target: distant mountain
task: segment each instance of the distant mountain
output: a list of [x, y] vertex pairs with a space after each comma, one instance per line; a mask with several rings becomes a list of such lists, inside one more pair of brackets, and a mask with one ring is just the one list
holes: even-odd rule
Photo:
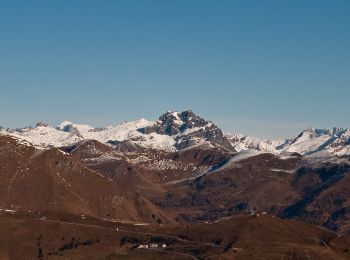
[[173, 112], [169, 111], [161, 116], [159, 118], [153, 125], [137, 130], [144, 134], [153, 134], [164, 135], [172, 137], [174, 141], [174, 147], [179, 150], [187, 148], [195, 145], [202, 144], [206, 142], [214, 144], [231, 151], [233, 148], [230, 142], [220, 128], [219, 128], [210, 121], [208, 121], [196, 115], [191, 110], [178, 113], [180, 112]]
[[276, 148], [281, 145], [285, 143], [285, 140], [272, 140], [259, 138], [250, 136], [246, 136], [241, 134], [226, 134], [226, 136], [236, 151], [243, 151], [249, 149], [250, 149], [267, 152], [276, 154], [279, 153], [277, 149]]
[[238, 134], [226, 134], [236, 151], [251, 149], [262, 151], [275, 154], [279, 154], [298, 153], [302, 155], [309, 155], [321, 152], [332, 155], [337, 155], [341, 156], [350, 154], [350, 129], [341, 128], [325, 129], [308, 128], [296, 136], [292, 138], [284, 140], [274, 140], [264, 139]]
[[295, 137], [284, 140], [274, 140], [264, 139], [238, 134], [229, 134], [225, 133], [212, 122], [203, 118], [201, 118], [190, 110], [181, 112], [169, 111], [162, 115], [154, 122], [143, 119], [132, 122], [126, 122], [119, 125], [100, 128], [96, 128], [88, 125], [81, 125], [66, 121], [62, 122], [56, 128], [44, 123], [39, 123], [34, 127], [28, 127], [20, 129], [8, 130], [1, 129], [1, 133], [8, 134], [27, 141], [38, 147], [57, 147], [69, 145], [82, 140], [91, 139], [116, 147], [124, 147], [120, 149], [153, 149], [171, 152], [190, 148], [191, 147], [200, 146], [210, 148], [215, 147], [233, 152], [237, 152], [250, 149], [276, 154], [281, 154], [298, 153], [302, 155], [309, 155], [322, 152], [326, 154], [335, 155], [345, 155], [350, 154], [350, 130], [345, 128], [319, 129], [310, 128], [303, 131]]
[[294, 138], [288, 140], [282, 145], [276, 148], [279, 150], [290, 152], [297, 152], [304, 155], [307, 155], [318, 152], [325, 151], [331, 154], [340, 155], [350, 154], [350, 129], [339, 128], [327, 129], [322, 129], [308, 128], [302, 132]]

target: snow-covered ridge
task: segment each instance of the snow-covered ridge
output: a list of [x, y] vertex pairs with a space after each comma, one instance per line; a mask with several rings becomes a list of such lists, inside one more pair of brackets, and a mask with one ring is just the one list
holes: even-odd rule
[[309, 128], [300, 133], [297, 137], [288, 140], [278, 149], [290, 152], [297, 152], [302, 154], [307, 155], [321, 151], [326, 151], [332, 154], [339, 155], [345, 155], [350, 154], [350, 129], [344, 128], [321, 129]]
[[321, 129], [310, 128], [306, 129], [296, 136], [292, 138], [284, 140], [276, 140], [262, 139], [249, 136], [245, 136], [240, 134], [226, 134], [237, 151], [252, 149], [276, 154], [291, 153], [298, 153], [302, 155], [310, 155], [321, 151], [325, 151], [330, 154], [341, 156], [350, 154], [350, 129], [344, 128]]
[[166, 150], [170, 149], [170, 140], [160, 135], [159, 136], [153, 135], [145, 135], [137, 131], [137, 129], [148, 126], [154, 123], [143, 119], [132, 122], [126, 122], [116, 126], [111, 126], [103, 128], [97, 128], [87, 125], [74, 124], [74, 123], [67, 121], [60, 123], [57, 127], [53, 127], [46, 124], [38, 123], [36, 127], [30, 127], [12, 130], [8, 130], [7, 133], [18, 138], [23, 139], [31, 143], [35, 146], [44, 147], [56, 147], [69, 145], [85, 139], [91, 139], [96, 140], [102, 143], [106, 143], [112, 140], [116, 140], [120, 141], [131, 140], [136, 143], [144, 146], [150, 148]]
[[131, 122], [127, 122], [114, 126], [99, 128], [87, 125], [76, 124], [69, 121], [65, 121], [54, 127], [44, 123], [39, 123], [34, 127], [28, 127], [20, 129], [0, 129], [0, 133], [13, 136], [17, 138], [28, 142], [38, 147], [57, 147], [69, 145], [82, 140], [91, 139], [107, 144], [111, 141], [117, 141], [119, 142], [128, 141], [145, 148], [155, 149], [167, 151], [173, 151], [187, 149], [193, 147], [213, 147], [213, 144], [224, 149], [232, 151], [237, 151], [254, 150], [276, 154], [286, 154], [295, 152], [304, 155], [308, 155], [322, 151], [336, 155], [346, 155], [350, 154], [350, 130], [346, 128], [320, 129], [309, 128], [303, 131], [298, 135], [292, 138], [284, 140], [274, 140], [264, 139], [238, 134], [225, 134], [215, 124], [196, 115], [191, 111], [178, 112], [168, 111], [155, 121], [150, 121], [143, 119]]
[[277, 147], [285, 143], [285, 140], [274, 140], [258, 138], [250, 136], [245, 136], [241, 134], [226, 134], [229, 139], [231, 143], [234, 147], [236, 151], [240, 151], [250, 149], [262, 151], [272, 153], [279, 153]]

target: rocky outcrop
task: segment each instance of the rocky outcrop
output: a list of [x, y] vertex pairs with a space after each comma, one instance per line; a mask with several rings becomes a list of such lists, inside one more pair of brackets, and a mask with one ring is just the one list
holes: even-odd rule
[[175, 112], [169, 111], [165, 114], [161, 115], [154, 125], [147, 127], [138, 129], [138, 131], [144, 134], [148, 134], [155, 133], [163, 135], [174, 136], [176, 142], [175, 147], [180, 150], [187, 148], [202, 142], [211, 142], [223, 147], [228, 150], [234, 151], [233, 147], [228, 139], [224, 134], [221, 129], [211, 122], [204, 119], [200, 117], [195, 114], [190, 110], [186, 111], [180, 112]]

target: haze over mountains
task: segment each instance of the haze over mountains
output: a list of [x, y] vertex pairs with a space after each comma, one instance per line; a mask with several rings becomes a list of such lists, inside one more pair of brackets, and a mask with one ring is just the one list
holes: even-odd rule
[[176, 151], [195, 146], [219, 146], [232, 152], [250, 149], [276, 154], [283, 154], [296, 152], [302, 155], [321, 154], [340, 155], [338, 156], [350, 154], [350, 130], [346, 128], [320, 129], [310, 128], [306, 129], [296, 136], [285, 140], [274, 140], [264, 139], [238, 134], [231, 134], [225, 133], [211, 121], [202, 118], [190, 111], [177, 112], [169, 111], [162, 115], [154, 122], [143, 119], [132, 122], [128, 122], [112, 127], [97, 128], [87, 125], [81, 125], [66, 121], [62, 122], [56, 128], [44, 123], [38, 123], [34, 128], [30, 127], [18, 129], [3, 129], [0, 133], [11, 135], [24, 140], [36, 146], [43, 147], [48, 147], [52, 146], [57, 147], [71, 144], [86, 139], [91, 139], [111, 145], [123, 143], [128, 143], [136, 145], [142, 148], [154, 149], [166, 151]]

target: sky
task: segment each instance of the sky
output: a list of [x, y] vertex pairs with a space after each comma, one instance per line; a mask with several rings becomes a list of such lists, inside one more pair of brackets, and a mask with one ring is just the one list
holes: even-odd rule
[[350, 127], [349, 105], [350, 87], [350, 0], [308, 0], [255, 0], [178, 0], [174, 1], [158, 0], [107, 0], [101, 1], [79, 0], [51, 0], [19, 1], [0, 1], [0, 125], [11, 128], [32, 125], [41, 120], [54, 125], [65, 120], [97, 126], [115, 125], [121, 122], [145, 118], [153, 120], [169, 109], [179, 111], [190, 109], [200, 116], [209, 119], [228, 132], [249, 134], [261, 137], [276, 138], [290, 137], [306, 127], [327, 128], [335, 126]]

